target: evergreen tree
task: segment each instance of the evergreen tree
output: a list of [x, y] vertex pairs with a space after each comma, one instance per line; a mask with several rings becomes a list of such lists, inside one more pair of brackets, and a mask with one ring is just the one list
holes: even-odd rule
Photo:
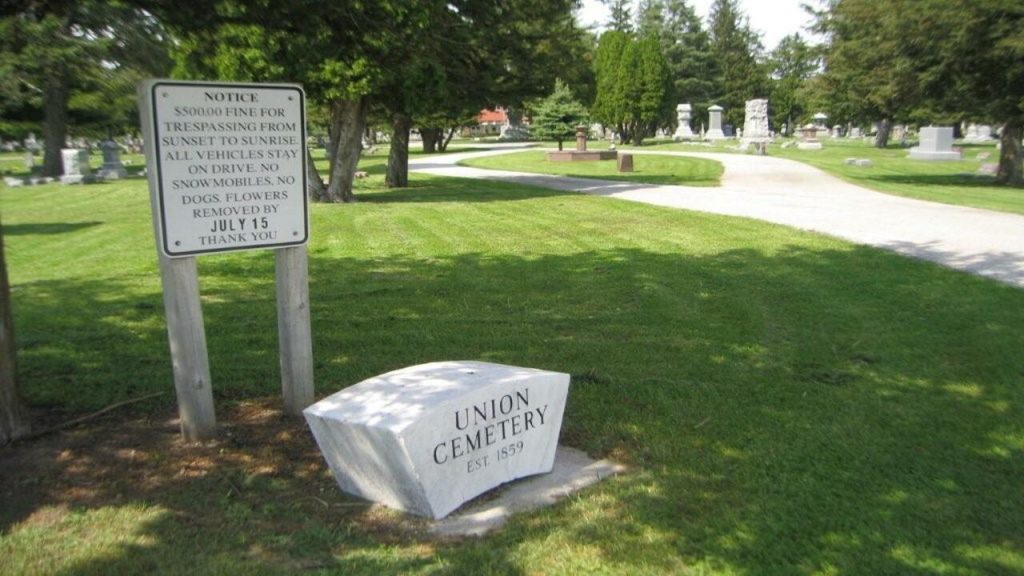
[[724, 120], [738, 126], [744, 119], [746, 101], [755, 98], [767, 96], [767, 73], [758, 61], [762, 48], [758, 37], [749, 27], [738, 6], [737, 0], [715, 0], [711, 7], [710, 15], [711, 49], [718, 69], [716, 102], [725, 108]]
[[642, 35], [652, 35], [658, 38], [672, 78], [674, 98], [679, 102], [690, 102], [694, 107], [694, 114], [703, 116], [710, 105], [715, 94], [715, 79], [717, 72], [710, 45], [710, 38], [695, 11], [685, 0], [644, 0], [639, 11], [638, 29]]
[[625, 49], [630, 42], [629, 36], [625, 32], [610, 30], [601, 35], [595, 57], [596, 96], [591, 111], [594, 118], [606, 127], [621, 133], [625, 131], [624, 121], [625, 117], [626, 96], [623, 90], [624, 86], [619, 81], [619, 71]]
[[632, 31], [631, 18], [631, 14], [629, 6], [631, 0], [601, 0], [605, 5], [609, 7], [610, 11], [609, 21], [607, 26], [608, 30], [627, 33]]
[[969, 116], [1003, 125], [997, 182], [1023, 186], [1021, 139], [1024, 134], [1024, 7], [1017, 3], [994, 0], [952, 0], [940, 3], [917, 0], [893, 0], [884, 4], [873, 0], [832, 0], [826, 9], [818, 12], [817, 30], [829, 35], [825, 79], [833, 96], [863, 121], [882, 121], [875, 145], [884, 148], [892, 121], [928, 121]]
[[42, 106], [44, 149], [43, 175], [54, 177], [62, 173], [61, 150], [68, 134], [69, 112], [72, 97], [77, 95], [76, 109], [85, 115], [86, 123], [98, 123], [110, 127], [130, 121], [135, 97], [130, 90], [127, 97], [113, 91], [141, 76], [165, 74], [170, 65], [167, 50], [168, 38], [160, 23], [148, 12], [128, 5], [97, 0], [84, 0], [79, 2], [35, 2], [5, 3], [0, 14], [0, 67], [19, 88], [31, 90], [30, 100]]
[[788, 124], [791, 134], [794, 128], [794, 123], [802, 121], [802, 117], [808, 112], [805, 87], [807, 83], [819, 70], [819, 59], [816, 50], [805, 42], [798, 33], [784, 37], [772, 52], [769, 60], [772, 70], [772, 81], [769, 99], [774, 112], [775, 128], [780, 128], [783, 123]]
[[574, 97], [572, 92], [565, 83], [558, 79], [555, 84], [554, 90], [549, 96], [540, 101], [533, 107], [531, 117], [531, 129], [534, 135], [545, 140], [557, 140], [559, 150], [563, 150], [563, 140], [573, 138], [577, 126], [588, 123], [586, 109]]

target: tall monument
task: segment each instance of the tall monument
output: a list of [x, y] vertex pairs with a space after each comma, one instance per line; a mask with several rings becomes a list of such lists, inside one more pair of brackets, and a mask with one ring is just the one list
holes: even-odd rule
[[708, 109], [709, 115], [709, 128], [705, 136], [705, 139], [710, 141], [721, 140], [726, 138], [722, 130], [721, 119], [723, 108], [717, 104], [712, 106]]

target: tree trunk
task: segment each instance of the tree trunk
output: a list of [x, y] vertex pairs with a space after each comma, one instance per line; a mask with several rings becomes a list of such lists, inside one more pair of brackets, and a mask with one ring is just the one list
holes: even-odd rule
[[323, 202], [327, 200], [326, 193], [326, 189], [323, 181], [316, 169], [313, 157], [309, 149], [306, 149], [307, 161], [306, 173], [307, 177], [307, 194], [310, 200], [316, 202]]
[[998, 170], [996, 178], [997, 183], [1013, 186], [1024, 186], [1024, 174], [1022, 174], [1022, 151], [1021, 142], [1024, 126], [1019, 120], [1012, 120], [1004, 123], [1000, 139], [1000, 154]]
[[29, 433], [28, 413], [21, 401], [18, 392], [15, 357], [16, 353], [14, 337], [9, 284], [5, 263], [2, 232], [0, 230], [0, 323], [0, 374], [0, 446]]
[[879, 127], [876, 135], [874, 147], [882, 149], [887, 147], [891, 128], [891, 122], [888, 118], [884, 118], [879, 124]]
[[70, 81], [65, 63], [55, 62], [47, 72], [45, 101], [44, 108], [44, 129], [45, 147], [43, 169], [43, 175], [47, 177], [58, 177], [62, 175], [63, 169], [61, 152], [67, 135], [67, 118], [68, 102], [70, 95]]
[[422, 139], [423, 151], [426, 153], [435, 153], [443, 136], [443, 128], [421, 128], [420, 132]]
[[457, 130], [457, 127], [451, 127], [448, 131], [446, 138], [440, 143], [439, 147], [439, 151], [444, 152], [446, 151], [451, 141]]
[[331, 126], [332, 141], [337, 137], [334, 157], [332, 161], [331, 173], [326, 196], [328, 202], [355, 202], [353, 187], [354, 177], [362, 149], [361, 141], [366, 122], [368, 103], [366, 96], [355, 100], [337, 100], [332, 103]]
[[644, 128], [641, 123], [637, 122], [630, 127], [633, 145], [637, 146], [641, 146], [644, 135]]
[[389, 188], [403, 188], [408, 186], [409, 136], [412, 122], [408, 115], [401, 113], [395, 113], [392, 117], [392, 133], [385, 184]]

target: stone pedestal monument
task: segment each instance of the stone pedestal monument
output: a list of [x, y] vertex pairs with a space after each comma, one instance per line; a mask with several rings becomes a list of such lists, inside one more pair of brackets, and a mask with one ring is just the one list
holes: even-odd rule
[[117, 143], [110, 139], [101, 142], [100, 146], [103, 156], [103, 164], [97, 174], [100, 178], [113, 180], [123, 178], [127, 176], [127, 172], [120, 159], [120, 148]]
[[961, 160], [960, 152], [952, 150], [953, 138], [953, 127], [942, 127], [930, 126], [921, 128], [919, 135], [919, 146], [910, 149], [909, 157], [917, 160], [940, 161]]
[[89, 155], [88, 151], [79, 149], [61, 149], [64, 174], [60, 179], [62, 184], [70, 184], [91, 183], [94, 179], [89, 166]]
[[724, 109], [720, 106], [714, 105], [708, 109], [709, 115], [709, 128], [705, 136], [705, 139], [710, 141], [726, 139], [726, 137], [722, 130], [721, 114]]
[[677, 115], [677, 127], [673, 137], [675, 141], [691, 140], [695, 138], [690, 126], [692, 106], [688, 103], [681, 103], [676, 107]]
[[576, 150], [568, 151], [556, 151], [547, 153], [547, 159], [550, 161], [591, 161], [613, 159], [617, 158], [617, 151], [613, 150], [608, 150], [588, 151], [587, 146], [588, 126], [584, 125], [576, 126]]

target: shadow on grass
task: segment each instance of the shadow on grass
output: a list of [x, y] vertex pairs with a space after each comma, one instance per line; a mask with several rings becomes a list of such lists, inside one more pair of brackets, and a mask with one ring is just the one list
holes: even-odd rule
[[908, 174], [873, 175], [862, 177], [868, 181], [876, 181], [886, 183], [905, 184], [919, 186], [948, 186], [990, 188], [996, 185], [994, 176], [961, 173], [957, 174], [912, 175]]
[[[146, 436], [117, 426], [0, 452], [0, 485], [20, 488], [0, 493], [0, 529], [10, 541], [17, 524], [48, 506], [77, 510], [77, 523], [107, 511], [149, 506], [152, 516], [126, 521], [123, 529], [146, 544], [112, 544], [101, 553], [68, 561], [56, 573], [211, 572], [246, 568], [277, 572], [315, 568], [338, 574], [442, 571], [460, 574], [535, 572], [556, 554], [567, 572], [595, 566], [622, 573], [701, 566], [713, 571], [755, 574], [824, 572], [886, 574], [942, 570], [969, 573], [1012, 572], [1022, 559], [1024, 413], [1024, 292], [868, 248], [814, 250], [795, 247], [771, 254], [745, 248], [704, 257], [626, 249], [537, 257], [465, 255], [430, 260], [311, 258], [311, 297], [318, 396], [399, 366], [444, 359], [479, 359], [574, 373], [562, 442], [633, 464], [634, 472], [563, 504], [550, 513], [528, 516], [485, 540], [438, 544], [403, 526], [402, 517], [368, 509], [335, 493], [302, 423], [280, 423], [268, 408], [226, 418], [236, 426], [213, 447], [181, 447], [174, 426], [155, 418], [156, 438], [136, 463], [130, 448]], [[86, 393], [97, 404], [171, 386], [158, 293], [127, 297], [119, 280], [40, 282], [14, 302], [21, 321], [20, 367], [28, 396], [56, 404]], [[202, 260], [206, 320], [217, 400], [276, 395], [278, 385], [271, 255], [263, 254]]]
[[420, 203], [443, 202], [504, 202], [557, 196], [576, 193], [538, 187], [524, 188], [514, 179], [510, 181], [511, 185], [491, 180], [486, 181], [463, 178], [438, 178], [424, 179], [418, 178], [410, 181], [408, 187], [391, 189], [381, 188], [370, 190], [360, 190], [357, 196], [358, 202], [373, 203]]
[[39, 235], [62, 234], [96, 226], [103, 223], [95, 220], [86, 222], [72, 222], [35, 223], [3, 225], [3, 230], [4, 234], [9, 236], [20, 235]]

